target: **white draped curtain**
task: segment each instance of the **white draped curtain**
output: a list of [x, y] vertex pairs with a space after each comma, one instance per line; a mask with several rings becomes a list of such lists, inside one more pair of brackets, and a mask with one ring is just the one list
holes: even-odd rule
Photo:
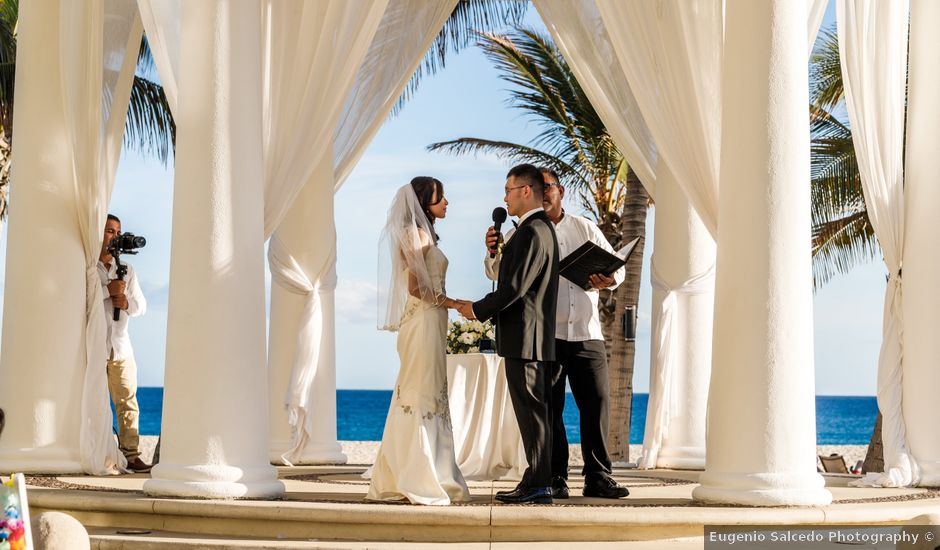
[[661, 157], [713, 236], [717, 230], [718, 190], [718, 169], [720, 148], [721, 94], [720, 84], [723, 36], [723, 2], [719, 0], [668, 0], [661, 2], [622, 2], [615, 0], [597, 0], [597, 6], [623, 73], [628, 81]]
[[[319, 286], [335, 287], [335, 238], [331, 220], [321, 220], [325, 226], [321, 234], [307, 236], [305, 242], [290, 243], [278, 238], [275, 231], [304, 185], [325, 186], [332, 191], [334, 181], [312, 181], [316, 167], [331, 150], [333, 131], [359, 67], [368, 50], [386, 7], [388, 0], [333, 0], [328, 2], [302, 3], [266, 2], [264, 29], [264, 86], [265, 238], [275, 235], [269, 247], [269, 265], [274, 283], [305, 297], [305, 305], [300, 321], [291, 373], [285, 399], [292, 432], [292, 445], [283, 458], [288, 464], [299, 456], [312, 429], [306, 425], [315, 420], [308, 413], [310, 392], [316, 370], [323, 326], [319, 321]], [[321, 265], [309, 266], [298, 260], [305, 248], [315, 247], [323, 242], [333, 250]]]
[[[358, 49], [351, 62], [347, 56], [343, 68], [356, 70], [354, 74], [344, 73], [344, 88], [332, 87], [333, 91], [342, 93], [333, 97], [331, 122], [318, 127], [333, 129], [318, 138], [333, 140], [326, 146], [320, 145], [320, 151], [332, 154], [332, 180], [311, 182], [307, 185], [330, 185], [338, 189], [386, 118], [426, 52], [431, 42], [457, 3], [453, 0], [433, 1], [391, 0], [382, 4], [382, 10], [374, 9], [367, 48]], [[292, 434], [291, 448], [281, 456], [285, 463], [294, 462], [302, 456], [304, 447], [316, 431], [314, 424], [320, 420], [311, 414], [313, 385], [324, 340], [334, 336], [324, 332], [327, 326], [320, 294], [332, 292], [336, 286], [336, 262], [335, 234], [331, 219], [316, 238], [330, 248], [327, 254], [317, 254], [323, 261], [316, 266], [304, 266], [299, 256], [301, 244], [309, 248], [311, 243], [301, 243], [290, 233], [284, 235], [274, 234], [269, 245], [269, 262], [274, 282], [290, 292], [305, 296], [286, 398]], [[292, 162], [307, 162], [312, 173], [319, 158], [298, 158]], [[283, 113], [289, 118], [296, 115], [286, 102]], [[311, 124], [301, 124], [297, 129], [304, 132]], [[283, 75], [289, 80], [297, 68]]]
[[97, 270], [106, 216], [120, 153], [126, 116], [142, 30], [134, 0], [92, 0], [88, 2], [62, 2], [60, 10], [60, 53], [64, 111], [72, 152], [72, 166], [79, 232], [85, 255], [86, 288], [85, 335], [86, 362], [81, 403], [80, 455], [83, 471], [94, 475], [117, 474], [126, 467], [126, 461], [113, 436], [106, 369], [107, 353], [107, 327], [103, 302], [104, 298]]
[[[559, 46], [623, 154], [654, 197], [658, 180], [678, 182], [714, 238], [717, 230], [718, 173], [721, 110], [720, 99], [724, 4], [722, 0], [668, 0], [661, 2], [621, 2], [614, 0], [574, 3], [557, 0], [536, 0], [536, 5]], [[653, 266], [652, 281], [663, 299], [654, 305], [650, 397], [647, 428], [641, 467], [654, 467], [670, 417], [677, 413], [675, 339], [681, 314], [677, 296], [707, 293], [714, 289], [714, 264], [675, 286]], [[826, 0], [807, 0], [808, 49], [810, 53], [825, 11]]]
[[180, 55], [180, 42], [181, 24], [180, 20], [181, 0], [137, 0], [139, 11], [153, 59], [172, 113], [176, 115], [178, 102], [178, 82]]
[[[330, 241], [333, 249], [324, 263], [313, 269], [299, 261], [299, 244], [277, 237], [276, 230], [305, 184], [340, 186], [388, 115], [436, 35], [455, 6], [457, 0], [335, 0], [320, 2], [278, 2], [270, 0], [264, 3], [264, 85], [265, 237], [271, 237], [269, 260], [273, 281], [291, 292], [304, 295], [307, 301], [300, 322], [289, 385], [285, 399], [294, 436], [293, 448], [286, 456], [298, 456], [314, 419], [307, 414], [322, 328], [318, 320], [319, 290], [335, 288], [335, 238], [332, 227], [308, 238]], [[137, 0], [154, 58], [171, 107], [175, 109], [180, 49], [180, 0]], [[334, 181], [311, 181], [322, 156], [333, 151]]]
[[[619, 63], [605, 25], [596, 4], [592, 2], [575, 3], [565, 0], [536, 0], [535, 4], [563, 54], [570, 62], [573, 72], [626, 159], [655, 201], [660, 185], [676, 185], [665, 160], [658, 153], [655, 143], [625, 74]], [[650, 389], [643, 452], [638, 461], [640, 468], [654, 468], [663, 441], [669, 431], [669, 420], [682, 412], [676, 375], [678, 364], [678, 340], [680, 318], [678, 296], [688, 288], [689, 293], [699, 294], [713, 291], [713, 266], [678, 288], [671, 288], [667, 281], [676, 277], [663, 277], [657, 268], [654, 255], [651, 277], [654, 288], [662, 292], [654, 298], [653, 309], [654, 328], [652, 332]], [[664, 241], [659, 246], [672, 246], [666, 240], [669, 236], [657, 234]], [[698, 327], [709, 332], [711, 327]]]
[[439, 32], [457, 4], [457, 0], [389, 0], [385, 14], [357, 74], [355, 83], [347, 98], [333, 135], [333, 144], [335, 188], [340, 188], [387, 118]]
[[594, 2], [572, 2], [568, 0], [534, 0], [535, 5], [562, 54], [569, 62], [569, 66], [625, 158], [651, 197], [656, 198], [657, 171], [664, 169], [652, 135], [647, 125], [633, 92], [619, 63], [606, 27]]
[[917, 485], [918, 467], [908, 447], [902, 405], [903, 352], [902, 338], [904, 323], [901, 304], [902, 289], [901, 262], [903, 256], [905, 227], [903, 169], [909, 5], [908, 0], [837, 0], [837, 19], [839, 46], [846, 103], [867, 212], [881, 247], [889, 274], [884, 306], [882, 346], [878, 362], [877, 400], [881, 413], [885, 471], [870, 473], [855, 484], [866, 486], [897, 487]]

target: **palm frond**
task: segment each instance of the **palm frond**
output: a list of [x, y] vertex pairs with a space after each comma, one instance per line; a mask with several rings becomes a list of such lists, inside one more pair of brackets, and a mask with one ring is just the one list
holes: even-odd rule
[[811, 87], [810, 92], [811, 102], [814, 110], [822, 109], [830, 111], [842, 101], [844, 94], [844, 87], [842, 78], [838, 38], [835, 26], [822, 30], [811, 58], [810, 69], [810, 75]]
[[162, 86], [139, 76], [135, 76], [132, 88], [125, 129], [125, 146], [158, 158], [165, 165], [175, 150], [176, 127]]
[[427, 146], [428, 151], [437, 152], [442, 152], [459, 156], [471, 154], [492, 154], [501, 159], [506, 159], [518, 163], [528, 163], [548, 167], [555, 171], [566, 186], [575, 189], [580, 189], [587, 186], [588, 182], [578, 167], [572, 165], [553, 155], [528, 146], [508, 142], [487, 140], [476, 138], [460, 138], [453, 140], [434, 143]]
[[136, 68], [138, 73], [142, 73], [145, 75], [152, 73], [156, 70], [152, 53], [146, 35], [143, 35], [138, 53], [137, 66]]
[[850, 128], [837, 119], [823, 107], [811, 106], [812, 115], [811, 120], [811, 209], [813, 228], [813, 260], [814, 282], [817, 288], [830, 281], [835, 274], [843, 274], [860, 264], [870, 262], [880, 256], [880, 249], [868, 216]]
[[847, 273], [857, 266], [868, 263], [880, 257], [881, 253], [874, 231], [868, 220], [867, 212], [861, 211], [826, 223], [814, 228], [813, 243], [813, 271], [815, 288], [819, 288], [831, 280], [835, 275]]
[[[510, 91], [510, 100], [513, 105], [529, 113], [543, 127], [543, 131], [533, 140], [533, 146], [547, 151], [573, 164], [579, 164], [590, 170], [600, 168], [588, 149], [590, 143], [583, 140], [583, 123], [575, 118], [575, 114], [583, 111], [584, 105], [574, 107], [578, 102], [574, 87], [570, 81], [575, 80], [562, 55], [549, 38], [529, 29], [517, 28], [514, 33], [507, 35], [481, 34], [480, 45], [486, 55], [493, 61], [500, 73], [500, 78], [514, 86]], [[599, 118], [587, 102], [595, 118]], [[595, 172], [592, 179], [596, 179], [599, 175]], [[594, 129], [604, 129], [602, 124]], [[608, 173], [610, 166], [603, 166]]]
[[526, 12], [529, 4], [528, 0], [460, 0], [430, 47], [424, 59], [406, 86], [393, 109], [391, 115], [395, 117], [413, 96], [423, 78], [435, 74], [445, 67], [447, 57], [462, 50], [473, 43], [476, 39], [475, 31], [497, 31], [506, 26], [520, 23]]

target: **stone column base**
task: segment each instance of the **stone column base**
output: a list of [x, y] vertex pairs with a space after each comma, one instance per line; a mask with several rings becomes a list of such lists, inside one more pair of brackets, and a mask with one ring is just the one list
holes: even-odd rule
[[35, 473], [53, 473], [60, 474], [83, 473], [79, 455], [77, 451], [63, 448], [56, 448], [43, 447], [39, 448], [12, 450], [0, 450], [0, 472]]
[[152, 479], [145, 481], [143, 487], [144, 492], [151, 496], [170, 496], [208, 498], [272, 498], [282, 495], [285, 490], [283, 483], [277, 479], [277, 470], [271, 465], [247, 469], [223, 465], [202, 465], [196, 466], [161, 463], [152, 468]]
[[824, 506], [832, 503], [832, 495], [825, 487], [824, 479], [816, 472], [806, 473], [764, 473], [756, 474], [712, 473], [704, 472], [700, 479], [700, 486], [694, 489], [692, 495], [694, 500], [706, 503], [735, 504], [749, 506]]
[[705, 447], [664, 447], [660, 450], [657, 460], [656, 467], [666, 469], [689, 470], [705, 470]]

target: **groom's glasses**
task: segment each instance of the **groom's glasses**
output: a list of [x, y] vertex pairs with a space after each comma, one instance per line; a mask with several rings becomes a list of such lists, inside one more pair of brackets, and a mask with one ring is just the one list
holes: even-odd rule
[[508, 187], [504, 188], [505, 193], [504, 196], [508, 196], [511, 190], [520, 189], [524, 187], [527, 187], [527, 185], [519, 185], [521, 186], [512, 187]]

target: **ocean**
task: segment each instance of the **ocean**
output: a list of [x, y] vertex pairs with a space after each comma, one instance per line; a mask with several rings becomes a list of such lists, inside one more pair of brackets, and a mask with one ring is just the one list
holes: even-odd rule
[[[832, 445], [868, 444], [877, 412], [877, 405], [875, 396], [816, 396], [817, 445]], [[339, 440], [366, 441], [380, 441], [392, 394], [391, 390], [341, 390], [337, 391], [337, 427]], [[163, 387], [144, 387], [138, 389], [138, 399], [141, 413], [140, 422], [141, 435], [159, 435], [162, 410]], [[634, 394], [633, 402], [630, 437], [631, 444], [641, 444], [643, 440], [648, 394]], [[580, 443], [578, 411], [571, 394], [567, 394], [564, 417], [569, 443]]]

